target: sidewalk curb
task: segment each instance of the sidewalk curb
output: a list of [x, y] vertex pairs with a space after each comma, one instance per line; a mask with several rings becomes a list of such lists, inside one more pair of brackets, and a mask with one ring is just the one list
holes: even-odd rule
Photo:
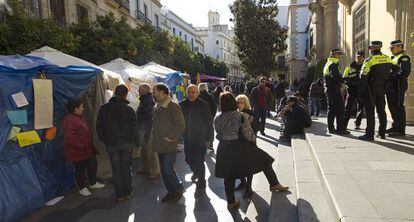
[[313, 158], [316, 169], [322, 183], [321, 184], [327, 194], [327, 200], [331, 203], [329, 203], [334, 209], [333, 211], [336, 215], [340, 222], [346, 222], [346, 221], [345, 217], [340, 209], [338, 204], [337, 201], [334, 196], [331, 188], [326, 177], [325, 176], [324, 170], [323, 170], [320, 162], [317, 156], [315, 149], [310, 141], [310, 140], [307, 134], [308, 129], [305, 129], [305, 137], [306, 143], [307, 143], [310, 150], [311, 155]]

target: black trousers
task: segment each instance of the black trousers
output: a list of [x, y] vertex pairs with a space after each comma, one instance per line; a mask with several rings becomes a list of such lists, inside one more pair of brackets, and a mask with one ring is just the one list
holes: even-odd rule
[[355, 109], [355, 107], [357, 111], [356, 120], [356, 125], [360, 127], [363, 115], [363, 103], [358, 98], [358, 94], [352, 93], [354, 94], [349, 94], [347, 99], [345, 107], [344, 122], [344, 129], [346, 129], [348, 125], [351, 115]]
[[85, 171], [87, 171], [89, 184], [93, 186], [96, 182], [97, 166], [97, 161], [95, 155], [92, 156], [92, 157], [86, 160], [80, 161], [72, 162], [75, 168], [75, 178], [77, 185], [79, 189], [80, 190], [86, 187], [86, 184]]
[[392, 125], [395, 130], [402, 133], [405, 133], [406, 123], [406, 112], [404, 104], [405, 91], [399, 90], [398, 90], [391, 92], [387, 92], [387, 103], [393, 120], [393, 124]]
[[266, 123], [267, 114], [267, 110], [263, 108], [264, 109], [255, 109], [254, 112], [254, 116], [255, 120], [258, 125], [258, 129], [257, 130], [261, 132], [264, 132]]
[[380, 95], [378, 96], [372, 95], [372, 101], [371, 101], [368, 96], [364, 103], [366, 113], [367, 121], [366, 135], [372, 137], [374, 136], [375, 126], [375, 107], [379, 118], [379, 134], [381, 135], [385, 135], [386, 126], [387, 122], [387, 118], [385, 110], [385, 97], [384, 95]]
[[106, 147], [111, 163], [112, 169], [113, 181], [116, 197], [119, 198], [129, 195], [132, 190], [131, 182], [132, 184], [132, 177], [131, 173], [132, 167], [132, 154], [133, 144], [125, 144], [123, 145], [117, 145], [113, 146], [108, 144]]
[[191, 170], [198, 178], [197, 184], [197, 188], [205, 188], [206, 186], [205, 171], [204, 158], [203, 160], [191, 161], [193, 162], [189, 163], [189, 166]]
[[[234, 196], [235, 188], [235, 184], [236, 178], [224, 178], [224, 183], [226, 196], [228, 204], [234, 203], [235, 201], [235, 194]], [[267, 179], [270, 186], [273, 186], [279, 184], [278, 178], [277, 178], [276, 174], [271, 165], [270, 164], [267, 168], [262, 171], [265, 175]], [[250, 181], [250, 188], [253, 174], [252, 176], [251, 174]], [[249, 183], [249, 176], [248, 178], [248, 183]], [[246, 185], [248, 185], [249, 187], [249, 184]]]
[[338, 92], [327, 90], [328, 109], [327, 114], [328, 129], [331, 130], [335, 130], [334, 121], [336, 117], [336, 128], [339, 132], [340, 131], [344, 129], [344, 104], [340, 93]]

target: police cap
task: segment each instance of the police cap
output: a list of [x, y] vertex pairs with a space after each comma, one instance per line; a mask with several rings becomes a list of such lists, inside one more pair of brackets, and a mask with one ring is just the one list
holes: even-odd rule
[[336, 53], [343, 54], [339, 49], [335, 48], [336, 49], [332, 49], [330, 52], [331, 55], [336, 54]]
[[403, 45], [403, 42], [400, 40], [395, 40], [391, 42], [391, 46], [394, 46]]
[[369, 44], [368, 48], [375, 47], [382, 47], [382, 42], [380, 41], [372, 41], [370, 45]]
[[365, 56], [365, 52], [361, 51], [358, 51], [356, 54], [357, 57], [362, 56], [364, 57]]

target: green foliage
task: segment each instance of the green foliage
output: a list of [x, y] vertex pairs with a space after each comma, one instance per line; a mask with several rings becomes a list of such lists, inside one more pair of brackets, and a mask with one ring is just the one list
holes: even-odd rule
[[26, 54], [45, 45], [55, 48], [57, 48], [66, 53], [72, 53], [77, 46], [78, 42], [74, 35], [66, 29], [58, 26], [53, 21], [49, 20], [34, 18], [30, 18], [25, 17], [22, 9], [16, 1], [13, 1], [13, 7], [14, 15], [6, 15], [4, 23], [0, 23], [0, 54]]
[[156, 62], [162, 65], [194, 75], [200, 73], [225, 77], [228, 71], [228, 69], [225, 64], [210, 57], [201, 55], [191, 51], [187, 43], [176, 37], [172, 37], [168, 32], [157, 30], [148, 25], [140, 28], [131, 28], [124, 19], [117, 21], [112, 14], [104, 16], [98, 16], [95, 22], [85, 20], [77, 24], [73, 24], [68, 27], [63, 27], [57, 26], [55, 22], [51, 20], [26, 18], [16, 2], [15, 6], [14, 15], [8, 15], [3, 23], [0, 23], [0, 54], [26, 54], [45, 45], [99, 65], [110, 61], [119, 57], [129, 61], [138, 65], [142, 65], [152, 61]]
[[278, 12], [276, 0], [261, 0], [257, 1], [249, 0], [235, 0], [233, 4], [230, 7], [232, 14], [233, 12], [235, 23], [235, 42], [238, 48], [239, 53], [238, 54], [244, 69], [249, 75], [254, 76], [264, 75], [268, 76], [271, 72], [275, 70], [277, 66], [276, 61], [276, 56], [282, 52], [287, 48], [285, 41], [287, 37], [287, 29], [280, 26], [276, 19]]

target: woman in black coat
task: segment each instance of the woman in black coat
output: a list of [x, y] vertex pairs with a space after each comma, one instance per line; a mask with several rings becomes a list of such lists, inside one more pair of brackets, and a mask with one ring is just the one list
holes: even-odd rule
[[271, 191], [285, 191], [289, 187], [282, 186], [278, 180], [275, 172], [272, 167], [274, 159], [265, 152], [256, 146], [256, 139], [248, 119], [248, 115], [237, 110], [237, 103], [233, 95], [229, 92], [223, 92], [220, 97], [220, 108], [221, 112], [214, 121], [215, 128], [219, 142], [216, 159], [215, 176], [220, 178], [224, 178], [224, 184], [229, 210], [234, 210], [238, 208], [240, 202], [235, 199], [234, 192], [236, 179], [249, 176], [257, 173], [263, 171], [269, 183]]

